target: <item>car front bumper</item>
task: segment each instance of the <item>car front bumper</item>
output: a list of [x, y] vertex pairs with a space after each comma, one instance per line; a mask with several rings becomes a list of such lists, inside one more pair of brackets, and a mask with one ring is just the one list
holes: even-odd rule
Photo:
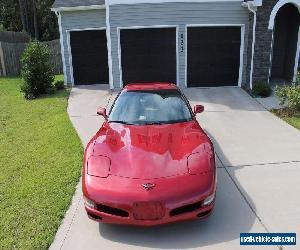
[[[134, 179], [130, 179], [113, 176], [101, 179], [85, 175], [83, 183], [83, 193], [86, 199], [95, 205], [92, 207], [85, 202], [85, 208], [89, 218], [100, 222], [114, 224], [122, 224], [146, 226], [151, 226], [187, 220], [206, 218], [213, 212], [216, 197], [209, 205], [204, 205], [204, 200], [210, 196], [216, 194], [216, 177], [209, 172], [207, 176], [197, 175], [187, 175], [155, 180], [151, 181], [156, 185], [154, 189], [149, 191], [143, 189], [142, 185], [146, 180]], [[136, 204], [140, 205], [137, 210]]]
[[212, 214], [214, 207], [214, 201], [211, 205], [200, 208], [190, 212], [183, 213], [179, 215], [171, 216], [170, 213], [171, 209], [167, 209], [164, 216], [161, 218], [153, 220], [141, 220], [134, 217], [133, 213], [129, 212], [128, 217], [122, 217], [110, 214], [108, 214], [86, 206], [85, 207], [88, 217], [93, 220], [98, 222], [110, 224], [122, 224], [148, 227], [149, 226], [154, 226], [172, 223], [183, 221], [200, 219], [204, 219], [208, 217]]

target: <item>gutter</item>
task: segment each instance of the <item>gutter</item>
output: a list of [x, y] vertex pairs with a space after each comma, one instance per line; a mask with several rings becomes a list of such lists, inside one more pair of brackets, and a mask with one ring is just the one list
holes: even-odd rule
[[54, 12], [67, 11], [77, 11], [86, 10], [101, 9], [105, 9], [106, 7], [106, 5], [104, 4], [102, 5], [95, 5], [81, 6], [65, 7], [50, 8], [52, 9], [50, 10]]
[[252, 50], [251, 61], [250, 78], [250, 88], [252, 91], [253, 85], [253, 77], [254, 59], [255, 48], [256, 36], [256, 30], [257, 16], [256, 14], [258, 5], [261, 6], [261, 2], [259, 3], [256, 2], [258, 1], [248, 1], [242, 3], [242, 7], [248, 8], [249, 12], [253, 13], [254, 20], [253, 21], [253, 25], [252, 42]]

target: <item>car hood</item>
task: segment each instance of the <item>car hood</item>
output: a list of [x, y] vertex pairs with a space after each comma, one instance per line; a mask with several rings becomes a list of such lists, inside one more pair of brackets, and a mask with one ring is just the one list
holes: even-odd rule
[[111, 158], [110, 175], [130, 178], [145, 179], [152, 179], [186, 174], [188, 173], [187, 162], [187, 158], [190, 154], [201, 151], [204, 144], [211, 143], [197, 122], [191, 121], [189, 122], [161, 125], [145, 125], [141, 126], [133, 125], [125, 125], [117, 123], [105, 123], [97, 134], [93, 149], [93, 155], [97, 156], [101, 155]]

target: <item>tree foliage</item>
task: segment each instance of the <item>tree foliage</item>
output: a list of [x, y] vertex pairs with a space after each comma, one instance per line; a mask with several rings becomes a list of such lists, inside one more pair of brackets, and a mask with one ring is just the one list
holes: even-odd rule
[[19, 5], [17, 0], [0, 0], [0, 25], [4, 30], [13, 31], [22, 31], [22, 25], [20, 17]]
[[[59, 37], [57, 21], [57, 17], [50, 9], [54, 2], [54, 0], [0, 0], [0, 25], [1, 29], [11, 31], [25, 31], [29, 33], [31, 37], [41, 41], [46, 41], [56, 39]], [[36, 8], [36, 13], [35, 10], [34, 5]]]

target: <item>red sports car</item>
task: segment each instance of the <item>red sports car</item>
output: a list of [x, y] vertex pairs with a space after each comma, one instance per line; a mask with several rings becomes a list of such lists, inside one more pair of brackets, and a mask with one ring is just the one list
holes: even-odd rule
[[186, 98], [174, 84], [164, 83], [152, 83], [150, 84], [129, 84], [120, 92], [107, 116], [105, 108], [99, 108], [97, 113], [105, 118], [103, 125], [89, 143], [85, 151], [83, 166], [83, 192], [85, 200], [85, 207], [89, 218], [103, 223], [126, 224], [150, 226], [186, 220], [209, 217], [214, 207], [216, 192], [216, 170], [214, 149], [210, 140], [196, 120], [196, 114], [203, 112], [204, 106], [196, 105], [193, 112]]

